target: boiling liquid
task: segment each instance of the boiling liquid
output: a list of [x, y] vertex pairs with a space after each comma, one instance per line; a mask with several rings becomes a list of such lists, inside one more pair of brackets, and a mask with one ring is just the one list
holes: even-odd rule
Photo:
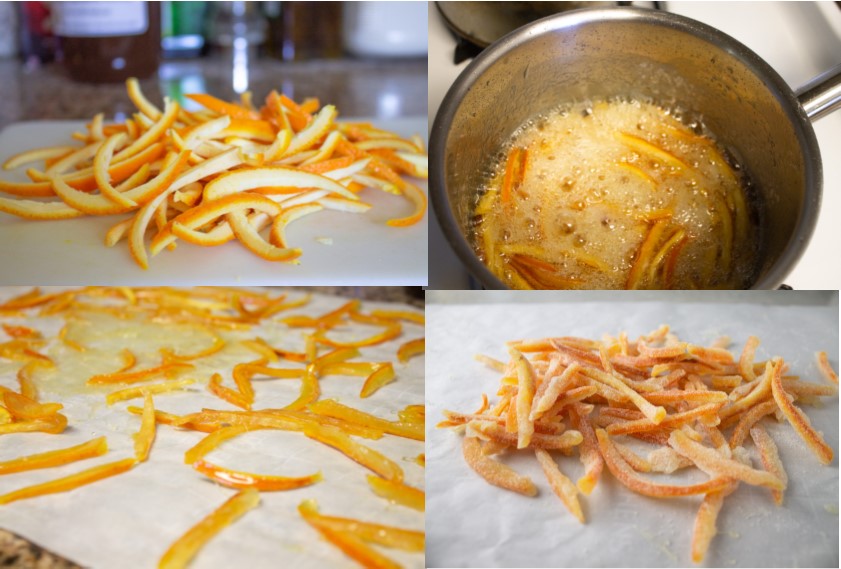
[[644, 288], [748, 288], [755, 277], [759, 246], [757, 216], [746, 193], [749, 183], [735, 162], [727, 160], [712, 138], [697, 125], [691, 128], [657, 105], [635, 101], [617, 101], [567, 108], [531, 120], [514, 134], [488, 179], [477, 206], [474, 241], [479, 256], [504, 283], [513, 288], [576, 288], [599, 289]]

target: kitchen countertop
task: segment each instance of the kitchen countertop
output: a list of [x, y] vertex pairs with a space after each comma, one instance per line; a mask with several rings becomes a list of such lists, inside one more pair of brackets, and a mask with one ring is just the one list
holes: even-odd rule
[[[261, 57], [248, 67], [248, 87], [253, 93], [255, 104], [263, 100], [272, 88], [280, 90], [297, 101], [310, 96], [335, 105], [342, 116], [388, 118], [425, 116], [427, 109], [427, 59], [371, 60], [346, 59], [288, 63]], [[134, 108], [128, 98], [123, 84], [85, 84], [71, 81], [60, 64], [49, 64], [28, 70], [18, 60], [0, 60], [0, 128], [19, 121], [46, 119], [87, 119], [99, 112], [105, 112], [106, 120], [133, 112]], [[233, 88], [233, 67], [228, 57], [218, 55], [191, 60], [167, 60], [162, 63], [157, 76], [141, 81], [141, 87], [150, 100], [158, 101], [165, 95], [180, 99], [180, 94], [205, 91], [226, 100], [238, 98]]]

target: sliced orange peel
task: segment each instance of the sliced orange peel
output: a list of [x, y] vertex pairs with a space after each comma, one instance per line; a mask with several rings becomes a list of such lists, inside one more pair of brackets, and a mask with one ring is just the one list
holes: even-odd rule
[[[234, 193], [268, 194], [284, 208], [260, 215], [253, 234], [270, 225], [272, 237], [262, 241], [284, 249], [283, 228], [295, 219], [327, 209], [364, 214], [371, 206], [360, 199], [359, 191], [369, 187], [401, 195], [413, 205], [411, 214], [385, 222], [390, 226], [403, 227], [419, 223], [427, 213], [427, 194], [401, 175], [428, 178], [427, 156], [417, 139], [403, 139], [392, 133], [355, 125], [349, 128], [336, 122], [338, 112], [332, 104], [318, 108], [318, 100], [309, 100], [300, 106], [286, 96], [272, 92], [261, 109], [230, 103], [205, 94], [185, 95], [208, 110], [189, 114], [177, 102], [165, 100], [162, 110], [145, 97], [136, 79], [126, 81], [128, 96], [140, 112], [123, 124], [104, 124], [101, 112], [87, 125], [88, 133], [77, 135], [84, 146], [53, 146], [25, 151], [8, 158], [3, 166], [7, 171], [42, 161], [45, 169], [28, 168], [27, 173], [33, 182], [0, 181], [0, 191], [18, 198], [0, 197], [0, 211], [27, 219], [54, 220], [132, 212], [131, 231], [127, 231], [128, 219], [110, 230], [105, 241], [111, 247], [128, 233], [131, 255], [142, 268], [148, 267], [144, 240], [152, 211], [157, 215], [158, 234], [153, 238], [154, 252], [171, 247], [177, 238], [201, 245], [217, 245], [231, 239], [232, 231], [252, 252], [272, 261], [290, 261], [278, 253], [259, 255], [268, 249], [253, 237], [241, 239], [248, 231], [243, 221], [249, 211], [229, 213], [212, 238], [202, 239], [197, 231], [174, 230], [170, 223], [177, 215]], [[52, 198], [45, 202], [26, 198]]]

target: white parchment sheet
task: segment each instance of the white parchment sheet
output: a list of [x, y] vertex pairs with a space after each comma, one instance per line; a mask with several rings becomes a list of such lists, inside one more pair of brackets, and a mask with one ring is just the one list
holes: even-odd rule
[[[176, 539], [237, 492], [211, 482], [184, 463], [184, 452], [203, 438], [205, 434], [159, 425], [149, 460], [126, 473], [69, 492], [0, 505], [0, 525], [88, 568], [152, 568]], [[281, 476], [302, 476], [321, 470], [324, 480], [314, 485], [290, 491], [262, 492], [260, 505], [220, 533], [196, 557], [190, 569], [235, 568], [353, 568], [359, 566], [318, 535], [297, 513], [297, 506], [305, 499], [316, 498], [322, 513], [424, 531], [424, 514], [384, 500], [371, 492], [366, 478], [370, 471], [338, 452], [298, 433], [266, 430], [250, 432], [229, 442], [208, 456], [209, 461], [237, 470]], [[70, 428], [61, 436], [37, 433], [0, 436], [0, 461], [28, 454], [68, 447], [102, 435], [108, 436], [109, 452], [104, 456], [56, 468], [0, 476], [0, 494], [134, 455], [132, 436], [141, 421], [124, 408], [143, 403], [138, 399], [106, 406], [103, 393], [80, 393], [42, 386], [41, 400], [63, 402]], [[364, 377], [327, 376], [321, 380], [322, 398], [335, 398], [350, 406], [392, 420], [406, 405], [424, 403], [424, 357], [415, 357], [406, 366], [397, 362], [396, 350], [403, 342], [423, 336], [423, 326], [404, 323], [402, 337], [381, 345], [361, 349], [362, 357], [353, 361], [393, 361], [398, 379], [364, 400], [357, 397]], [[200, 380], [189, 392], [155, 395], [157, 409], [181, 414], [207, 408], [237, 410], [206, 391], [205, 383], [213, 370], [198, 366], [192, 376]], [[403, 468], [407, 484], [423, 489], [424, 471], [414, 460], [424, 449], [424, 443], [385, 435], [381, 440], [354, 439], [387, 455]], [[255, 379], [256, 409], [282, 407], [298, 397], [300, 380]], [[261, 336], [275, 346], [302, 352], [305, 329], [290, 329], [280, 325], [262, 325], [238, 334], [244, 338]], [[348, 299], [314, 294], [309, 304], [284, 314], [320, 315], [341, 306]], [[31, 325], [53, 338], [65, 321], [61, 318], [30, 320], [0, 318], [3, 322]], [[409, 568], [424, 568], [424, 554], [382, 548], [382, 552]], [[0, 384], [17, 389], [16, 371], [20, 364], [0, 359]], [[363, 301], [364, 312], [378, 308], [418, 310], [411, 306]], [[52, 378], [49, 385], [84, 382], [87, 376]], [[0, 288], [0, 302], [29, 289]], [[44, 353], [58, 355], [67, 347], [51, 341]], [[232, 362], [256, 359], [255, 353], [232, 354]], [[118, 368], [117, 359], [101, 365], [100, 373]], [[229, 386], [231, 365], [218, 370]], [[141, 361], [142, 348], [137, 347], [139, 369], [156, 363]], [[365, 326], [359, 338], [377, 330]], [[289, 299], [298, 298], [304, 293], [291, 290]], [[282, 362], [271, 367], [296, 367]]]
[[[500, 375], [472, 359], [477, 352], [507, 361], [506, 340], [566, 335], [600, 339], [605, 332], [614, 335], [625, 329], [631, 339], [667, 323], [683, 340], [705, 344], [724, 334], [733, 340], [732, 350], [738, 353], [751, 333], [761, 339], [757, 360], [780, 355], [805, 379], [823, 383], [815, 364], [815, 350], [827, 350], [831, 365], [838, 370], [838, 293], [827, 302], [826, 296], [797, 292], [782, 292], [769, 295], [716, 295], [679, 296], [685, 302], [626, 302], [634, 297], [615, 293], [611, 302], [602, 295], [568, 297], [574, 302], [487, 304], [427, 304], [427, 564], [431, 567], [547, 567], [689, 567], [691, 533], [700, 497], [660, 500], [634, 494], [616, 481], [606, 467], [593, 494], [581, 498], [587, 525], [580, 525], [552, 492], [531, 451], [509, 452], [503, 460], [522, 474], [528, 474], [540, 489], [537, 498], [529, 498], [489, 485], [469, 468], [461, 455], [461, 435], [436, 427], [444, 409], [471, 412], [479, 407], [484, 392], [495, 402]], [[719, 531], [702, 566], [776, 567], [838, 567], [838, 400], [825, 397], [822, 407], [802, 407], [837, 454], [831, 465], [823, 467], [788, 424], [766, 419], [790, 479], [782, 508], [775, 506], [767, 490], [742, 484], [726, 501], [718, 521]], [[557, 456], [562, 471], [575, 482], [584, 471], [576, 454], [570, 457]], [[758, 466], [758, 456], [750, 441], [745, 444]], [[671, 479], [686, 483], [685, 473]], [[695, 472], [692, 481], [707, 478]]]

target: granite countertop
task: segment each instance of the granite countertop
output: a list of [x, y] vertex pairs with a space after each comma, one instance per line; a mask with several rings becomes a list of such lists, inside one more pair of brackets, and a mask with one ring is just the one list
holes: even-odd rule
[[[334, 104], [343, 117], [367, 117], [390, 118], [427, 116], [427, 59], [389, 60], [359, 60], [347, 59], [288, 63], [261, 57], [248, 66], [248, 88], [252, 91], [255, 103], [262, 101], [271, 89], [276, 89], [297, 100], [317, 96], [322, 102]], [[16, 60], [0, 60], [0, 129], [14, 122], [31, 120], [88, 119], [100, 112], [105, 112], [106, 121], [135, 111], [128, 98], [123, 84], [85, 84], [71, 81], [60, 64], [50, 64], [30, 70]], [[205, 91], [226, 100], [239, 98], [233, 88], [233, 68], [229, 59], [221, 55], [191, 60], [163, 61], [157, 76], [141, 81], [141, 87], [150, 100], [159, 102], [164, 95], [180, 100], [184, 93]]]

